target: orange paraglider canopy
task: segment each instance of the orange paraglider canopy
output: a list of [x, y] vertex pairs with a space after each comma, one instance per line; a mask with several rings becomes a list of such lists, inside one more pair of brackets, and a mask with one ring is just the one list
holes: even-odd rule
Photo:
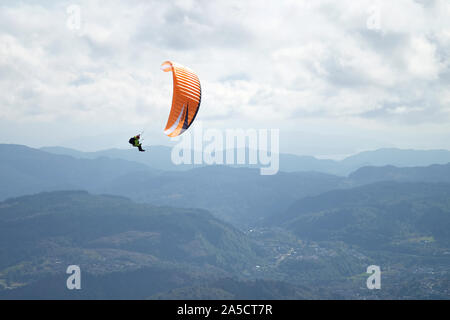
[[201, 86], [198, 76], [190, 69], [176, 63], [170, 61], [166, 61], [161, 65], [161, 69], [166, 72], [172, 71], [173, 77], [173, 94], [172, 105], [166, 127], [164, 131], [167, 136], [174, 137], [178, 136], [188, 129], [193, 122], [198, 112], [201, 101]]

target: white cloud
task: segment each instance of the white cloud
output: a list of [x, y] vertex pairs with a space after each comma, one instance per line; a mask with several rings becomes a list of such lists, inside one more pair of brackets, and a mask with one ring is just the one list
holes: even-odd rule
[[[450, 4], [447, 0], [425, 1], [404, 0], [375, 2], [367, 0], [267, 1], [148, 1], [85, 1], [75, 3], [81, 8], [82, 28], [76, 32], [67, 28], [67, 8], [73, 2], [43, 1], [6, 2], [0, 7], [0, 120], [15, 124], [31, 122], [35, 125], [80, 128], [85, 132], [127, 131], [137, 127], [150, 126], [157, 131], [165, 126], [170, 102], [171, 78], [159, 70], [159, 64], [168, 59], [190, 66], [200, 75], [203, 90], [202, 105], [198, 118], [218, 127], [233, 127], [245, 123], [263, 127], [294, 127], [305, 121], [332, 121], [338, 130], [350, 122], [361, 124], [360, 129], [375, 124], [395, 123], [410, 131], [418, 124], [438, 123], [447, 127], [450, 120], [448, 89], [450, 82]], [[374, 9], [379, 9], [379, 28], [369, 30], [366, 25]], [[74, 139], [78, 130], [71, 131]], [[386, 134], [386, 142], [392, 138]]]
[[412, 37], [410, 46], [411, 50], [408, 58], [407, 56], [408, 70], [411, 76], [419, 78], [423, 78], [425, 80], [434, 80], [438, 78], [439, 72], [441, 69], [438, 61], [436, 55], [436, 46], [429, 41], [423, 37]]

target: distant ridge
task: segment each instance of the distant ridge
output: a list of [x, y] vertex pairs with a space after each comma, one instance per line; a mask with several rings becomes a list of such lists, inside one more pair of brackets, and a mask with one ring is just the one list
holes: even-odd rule
[[0, 144], [0, 179], [2, 182], [0, 185], [0, 200], [11, 197], [45, 191], [61, 190], [66, 189], [75, 189], [92, 190], [100, 186], [107, 184], [115, 178], [127, 174], [131, 174], [135, 172], [145, 172], [151, 175], [155, 170], [143, 164], [120, 159], [103, 158], [89, 159], [80, 159], [65, 155], [57, 155], [20, 145], [6, 144]]
[[[419, 150], [388, 148], [384, 148], [372, 151], [365, 151], [348, 157], [340, 161], [329, 159], [319, 159], [312, 156], [302, 156], [291, 154], [280, 153], [280, 171], [290, 172], [303, 171], [314, 171], [343, 176], [347, 176], [352, 172], [362, 167], [369, 166], [384, 166], [391, 165], [399, 167], [404, 167], [427, 166], [435, 164], [445, 164], [450, 163], [450, 151], [446, 150]], [[166, 146], [149, 146], [145, 154], [141, 154], [132, 149], [111, 149], [92, 152], [83, 152], [72, 149], [60, 147], [44, 147], [40, 149], [50, 153], [74, 156], [78, 158], [83, 158], [94, 159], [100, 157], [107, 157], [128, 160], [142, 163], [163, 171], [184, 170], [192, 169], [195, 165], [174, 165], [171, 160], [171, 148]], [[243, 166], [252, 167], [248, 165]]]
[[373, 167], [373, 166], [361, 168], [349, 175], [349, 180], [356, 184], [366, 184], [384, 181], [415, 182], [419, 181], [422, 182], [443, 182], [450, 183], [450, 163], [442, 165], [435, 164], [430, 166], [416, 167], [405, 167], [401, 168], [394, 166]]
[[[66, 155], [58, 155], [23, 146], [11, 145], [0, 145], [0, 200], [12, 197], [45, 191], [68, 190], [85, 190], [98, 194], [106, 193], [128, 197], [136, 201], [164, 205], [207, 209], [216, 216], [227, 221], [243, 227], [254, 225], [263, 218], [287, 209], [292, 202], [307, 196], [312, 196], [335, 189], [345, 189], [381, 181], [414, 182], [450, 182], [450, 165], [434, 165], [423, 167], [410, 167], [400, 168], [392, 166], [359, 168], [347, 177], [338, 176], [316, 171], [281, 172], [273, 176], [261, 176], [257, 168], [235, 168], [223, 166], [209, 166], [180, 171], [157, 171], [141, 163], [105, 156], [100, 153], [87, 153], [92, 159], [82, 158]], [[139, 156], [143, 154], [130, 149], [117, 151]], [[58, 150], [68, 152], [67, 148]]]

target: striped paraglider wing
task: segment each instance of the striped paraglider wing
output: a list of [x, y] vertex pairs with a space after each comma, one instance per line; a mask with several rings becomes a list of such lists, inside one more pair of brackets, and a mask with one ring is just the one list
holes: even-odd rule
[[190, 127], [194, 120], [198, 112], [201, 101], [201, 86], [198, 76], [191, 70], [176, 63], [169, 61], [167, 61], [162, 64], [161, 69], [166, 72], [172, 72], [173, 76], [173, 95], [172, 104], [167, 124], [164, 133], [172, 138], [180, 135]]

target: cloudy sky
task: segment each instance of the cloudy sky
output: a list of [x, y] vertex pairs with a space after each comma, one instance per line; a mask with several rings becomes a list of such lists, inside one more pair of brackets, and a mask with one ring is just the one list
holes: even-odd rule
[[340, 156], [364, 150], [386, 147], [425, 149], [450, 148], [450, 6], [449, 0], [407, 0], [385, 1], [354, 0], [274, 1], [251, 0], [109, 1], [0, 1], [0, 143], [18, 143], [35, 147], [59, 145], [86, 150], [126, 147], [128, 136], [145, 129], [146, 143], [169, 144], [169, 139], [163, 133], [171, 101], [171, 77], [158, 68], [166, 60], [176, 61], [195, 70], [202, 81], [202, 104], [197, 119], [206, 128], [279, 128], [281, 151], [299, 154]]

